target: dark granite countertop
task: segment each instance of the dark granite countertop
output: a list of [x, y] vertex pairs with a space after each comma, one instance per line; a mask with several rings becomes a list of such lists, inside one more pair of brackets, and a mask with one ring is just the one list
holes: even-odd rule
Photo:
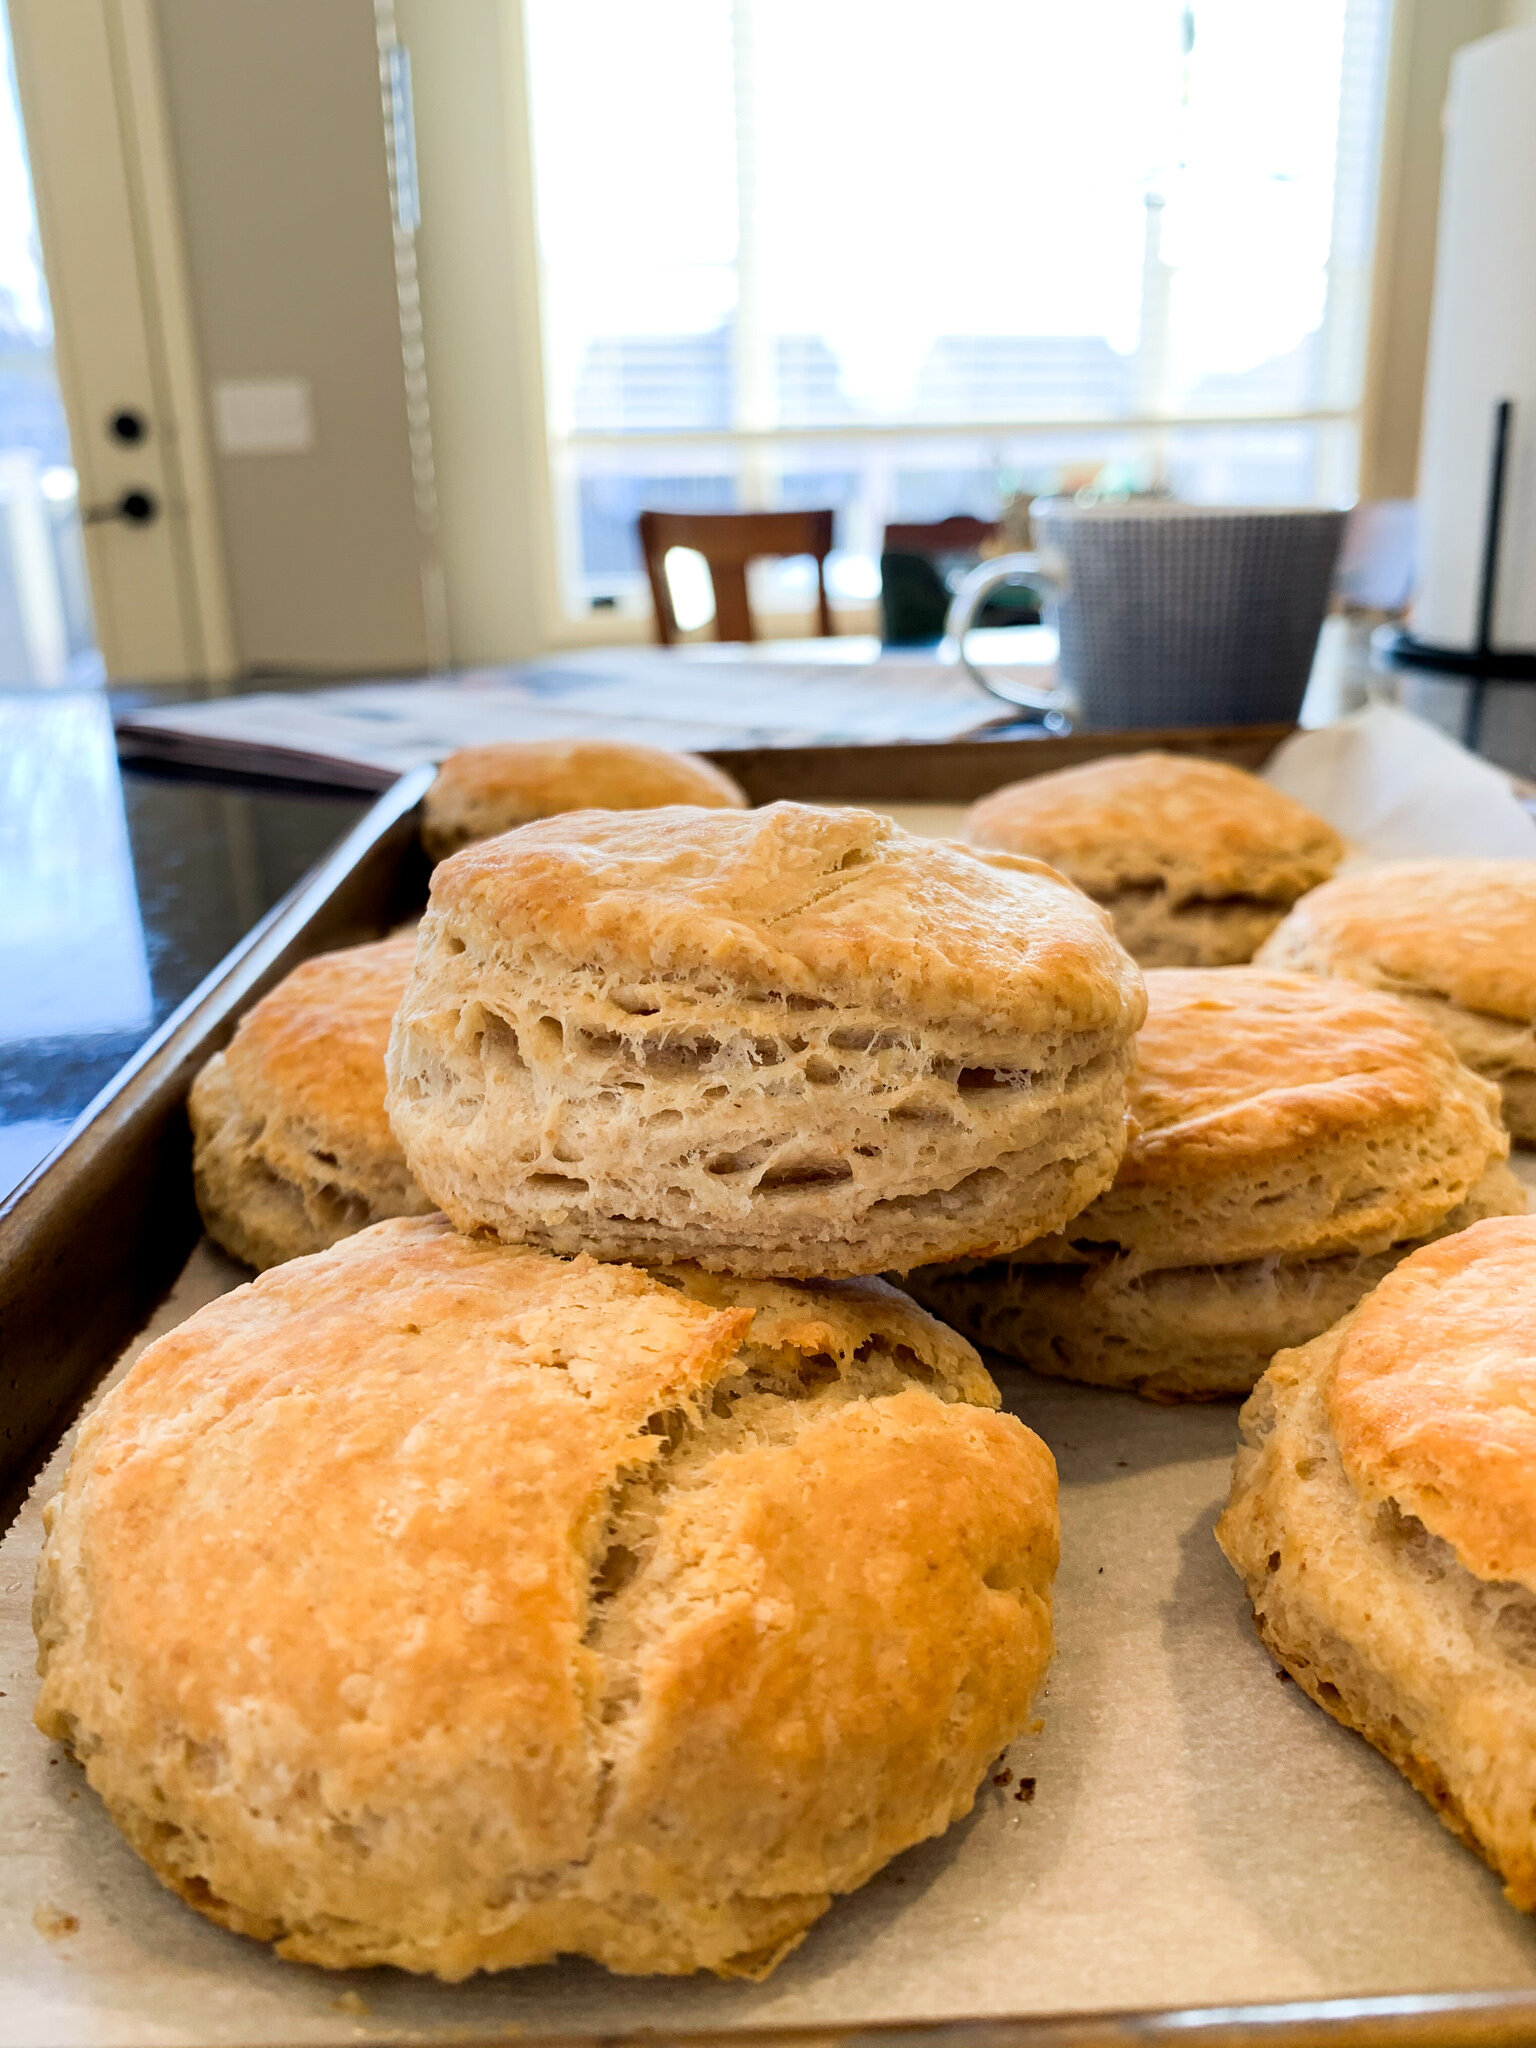
[[98, 691], [0, 693], [0, 1201], [57, 1145], [99, 1090], [243, 935], [362, 816], [367, 797], [283, 786], [224, 783], [118, 766], [108, 698]]

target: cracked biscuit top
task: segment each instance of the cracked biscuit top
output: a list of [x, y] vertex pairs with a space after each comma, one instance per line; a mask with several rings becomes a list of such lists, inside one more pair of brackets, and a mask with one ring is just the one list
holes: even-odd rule
[[1054, 1466], [1043, 1444], [1009, 1416], [971, 1347], [881, 1281], [801, 1287], [639, 1271], [466, 1240], [433, 1219], [385, 1223], [224, 1296], [151, 1346], [87, 1421], [56, 1503], [39, 1586], [40, 1726], [72, 1744], [120, 1827], [167, 1884], [220, 1923], [329, 1966], [390, 1963], [451, 1978], [578, 1951], [622, 1969], [763, 1973], [840, 1892], [966, 1809], [989, 1760], [1022, 1726], [1049, 1652], [1056, 1527]]
[[1164, 889], [1171, 903], [1243, 897], [1288, 904], [1332, 875], [1346, 849], [1331, 827], [1293, 800], [1237, 767], [1199, 757], [1149, 752], [1114, 756], [1032, 777], [982, 797], [969, 812], [964, 837], [977, 846], [1026, 854], [1050, 862], [1096, 899], [1110, 900], [1122, 890]]
[[1042, 863], [918, 838], [872, 811], [778, 803], [749, 812], [670, 809], [644, 813], [577, 813], [527, 826], [514, 835], [465, 850], [434, 873], [428, 930], [446, 925], [506, 954], [529, 954], [621, 983], [658, 979], [815, 1004], [861, 1002], [919, 1023], [956, 1020], [999, 1034], [1134, 1030], [1142, 1015], [1141, 980], [1098, 910]]

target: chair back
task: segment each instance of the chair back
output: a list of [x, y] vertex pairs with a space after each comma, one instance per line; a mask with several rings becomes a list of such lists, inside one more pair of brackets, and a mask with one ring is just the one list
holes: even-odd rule
[[818, 627], [821, 636], [832, 636], [833, 628], [825, 581], [825, 561], [833, 546], [834, 513], [828, 510], [734, 513], [641, 511], [638, 521], [639, 537], [654, 603], [657, 640], [664, 645], [674, 644], [680, 636], [665, 572], [665, 556], [672, 547], [692, 548], [704, 557], [710, 574], [715, 603], [715, 639], [722, 641], [751, 641], [757, 638], [748, 592], [746, 571], [749, 560], [767, 557], [812, 556], [816, 562]]
[[976, 556], [983, 544], [999, 534], [999, 524], [959, 513], [935, 522], [891, 523], [884, 528], [880, 562], [882, 643], [891, 646], [933, 645], [942, 639], [951, 593], [943, 572], [953, 562]]
[[922, 556], [930, 558], [971, 553], [999, 535], [999, 523], [967, 515], [954, 515], [938, 521], [888, 524], [884, 529], [882, 552]]

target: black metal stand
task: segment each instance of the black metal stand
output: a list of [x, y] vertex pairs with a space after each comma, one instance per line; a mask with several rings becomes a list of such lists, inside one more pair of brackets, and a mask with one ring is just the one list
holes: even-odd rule
[[1404, 629], [1391, 637], [1382, 650], [1390, 664], [1432, 670], [1469, 680], [1463, 728], [1463, 743], [1472, 751], [1479, 743], [1487, 682], [1536, 683], [1536, 651], [1496, 650], [1491, 643], [1506, 476], [1509, 431], [1514, 403], [1505, 398], [1496, 404], [1492, 457], [1480, 579], [1476, 643], [1472, 649], [1446, 648], [1423, 642]]

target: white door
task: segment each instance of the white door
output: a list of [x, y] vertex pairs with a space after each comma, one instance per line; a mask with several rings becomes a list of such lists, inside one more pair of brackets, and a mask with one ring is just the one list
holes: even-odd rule
[[57, 373], [70, 431], [98, 643], [110, 678], [127, 681], [228, 677], [234, 661], [149, 0], [6, 0], [54, 327]]

